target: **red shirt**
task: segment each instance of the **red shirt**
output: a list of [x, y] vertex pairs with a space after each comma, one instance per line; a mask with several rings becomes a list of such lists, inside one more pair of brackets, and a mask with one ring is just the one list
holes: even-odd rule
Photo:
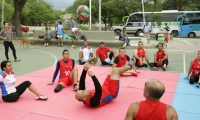
[[195, 58], [192, 65], [192, 75], [194, 76], [198, 76], [200, 73], [200, 63], [199, 65], [198, 60], [199, 59]]
[[62, 78], [70, 76], [71, 73], [73, 69], [73, 64], [72, 59], [68, 59], [68, 61], [66, 64], [63, 59], [61, 60], [60, 61], [60, 78]]
[[[109, 89], [104, 86], [102, 86], [102, 93], [99, 106], [98, 107], [106, 104], [112, 101], [113, 99], [114, 98], [107, 99], [105, 98], [109, 98], [107, 97], [111, 95], [111, 94], [109, 90], [107, 90]], [[90, 91], [90, 96], [84, 104], [89, 107], [90, 107], [90, 99], [94, 96], [95, 92], [95, 90], [90, 90], [89, 93]]]
[[100, 58], [100, 59], [104, 60], [108, 58], [108, 57], [107, 53], [110, 52], [110, 48], [104, 47], [106, 48], [100, 49], [102, 48], [98, 48], [96, 51], [96, 53]]
[[119, 62], [118, 62], [116, 67], [124, 67], [127, 61], [127, 58], [125, 54], [124, 58], [121, 58], [120, 55], [117, 56], [119, 60]]
[[[164, 58], [165, 54], [164, 50], [160, 51], [162, 52], [158, 51], [156, 53], [156, 62], [159, 62]], [[157, 67], [161, 67], [160, 64], [157, 64]], [[163, 62], [162, 67], [164, 64]]]
[[[139, 48], [137, 48], [138, 54], [137, 52], [138, 57], [142, 59], [142, 62], [144, 60], [145, 56], [145, 51], [143, 47], [141, 50], [141, 52]], [[137, 65], [140, 65], [140, 61], [138, 59]]]
[[135, 120], [167, 120], [166, 112], [167, 106], [167, 105], [159, 101], [144, 100], [146, 101], [141, 101], [139, 104], [139, 108], [137, 113], [134, 119]]

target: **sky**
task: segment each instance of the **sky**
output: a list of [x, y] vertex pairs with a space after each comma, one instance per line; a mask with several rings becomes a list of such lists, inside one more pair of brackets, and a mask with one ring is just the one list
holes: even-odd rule
[[64, 10], [71, 5], [72, 5], [75, 0], [45, 0], [45, 1], [50, 3], [54, 5], [54, 9]]

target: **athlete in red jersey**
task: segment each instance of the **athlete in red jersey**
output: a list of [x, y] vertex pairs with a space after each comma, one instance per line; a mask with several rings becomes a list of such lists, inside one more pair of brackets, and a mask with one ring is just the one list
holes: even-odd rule
[[[127, 54], [126, 56], [126, 50], [124, 48], [120, 48], [119, 50], [119, 54], [115, 57], [114, 62], [112, 68], [120, 67], [124, 67], [125, 66], [127, 61], [130, 62], [130, 58]], [[138, 75], [138, 73], [135, 67], [135, 63], [134, 62], [133, 70], [129, 70], [121, 74], [123, 76], [133, 76], [137, 77]], [[131, 61], [137, 61], [133, 58], [132, 57], [133, 60]]]
[[146, 99], [145, 101], [137, 102], [132, 103], [129, 108], [127, 112], [125, 120], [178, 120], [178, 116], [175, 109], [171, 106], [163, 103], [159, 101], [165, 91], [165, 86], [160, 81], [156, 80], [150, 80], [145, 83], [144, 92], [143, 94]]
[[[191, 61], [189, 71], [188, 69], [188, 74], [186, 78], [187, 79], [189, 79], [189, 83], [191, 84], [195, 84], [193, 83], [197, 82], [197, 87], [200, 87], [200, 52], [199, 50], [197, 57], [196, 59], [195, 57], [195, 59]], [[189, 78], [190, 75], [190, 80]]]
[[75, 67], [74, 60], [69, 57], [69, 52], [68, 50], [64, 50], [63, 53], [63, 59], [59, 60], [57, 63], [56, 70], [55, 70], [52, 82], [47, 85], [53, 85], [54, 82], [56, 78], [59, 71], [60, 71], [60, 74], [58, 84], [56, 88], [55, 87], [54, 92], [58, 92], [63, 88], [68, 86], [74, 84], [73, 89], [73, 90], [77, 90], [78, 89], [77, 85], [78, 77], [78, 69], [79, 68]]
[[116, 68], [112, 69], [111, 73], [108, 75], [104, 82], [102, 86], [100, 84], [98, 80], [94, 74], [90, 71], [89, 70], [88, 75], [92, 77], [93, 83], [94, 81], [95, 90], [86, 90], [85, 86], [85, 82], [86, 74], [88, 70], [90, 67], [89, 63], [86, 63], [84, 66], [84, 68], [82, 74], [80, 78], [79, 89], [76, 94], [75, 97], [77, 100], [83, 102], [84, 104], [85, 105], [89, 107], [98, 107], [106, 104], [110, 102], [117, 97], [119, 89], [119, 82], [120, 74], [125, 72], [126, 71], [130, 69], [132, 69], [133, 63], [134, 62], [130, 62], [129, 65], [129, 66], [118, 68]]
[[[107, 47], [106, 48], [104, 42], [100, 42], [100, 46], [96, 51], [96, 57], [94, 61], [95, 61], [94, 64], [95, 65], [98, 59], [99, 58], [100, 58], [102, 65], [111, 65], [112, 66], [111, 62], [113, 57], [114, 59], [116, 55], [115, 51]], [[110, 52], [109, 57], [107, 53]]]
[[154, 55], [154, 63], [151, 63], [149, 64], [152, 70], [160, 70], [156, 67], [160, 67], [165, 71], [168, 64], [168, 53], [164, 50], [163, 49], [163, 44], [158, 44], [158, 50]]
[[[146, 50], [145, 49], [144, 47], [143, 49], [143, 42], [141, 41], [138, 42], [138, 47], [134, 52], [133, 57], [137, 58], [136, 59], [136, 66], [139, 67], [145, 67], [146, 69], [147, 65], [148, 63], [149, 65], [149, 61]], [[144, 58], [146, 60], [147, 64], [144, 63]]]

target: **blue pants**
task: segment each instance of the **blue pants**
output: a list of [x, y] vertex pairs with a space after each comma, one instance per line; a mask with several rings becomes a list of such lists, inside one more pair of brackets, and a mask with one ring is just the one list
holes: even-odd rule
[[119, 40], [124, 41], [126, 42], [126, 46], [128, 46], [130, 42], [130, 39], [128, 38], [122, 38]]

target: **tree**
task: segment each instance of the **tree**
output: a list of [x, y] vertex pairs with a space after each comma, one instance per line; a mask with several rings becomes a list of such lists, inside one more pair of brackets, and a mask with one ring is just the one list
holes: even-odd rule
[[156, 22], [157, 26], [159, 26], [160, 27], [162, 23], [163, 19], [163, 15], [161, 14], [156, 14], [152, 13], [151, 17], [151, 21], [153, 24], [154, 27]]
[[199, 3], [199, 0], [165, 0], [162, 5], [162, 9], [168, 10], [172, 10], [187, 11], [192, 11], [199, 10], [200, 8], [200, 4], [196, 4]]
[[21, 27], [20, 24], [21, 26], [20, 19], [22, 14], [22, 10], [24, 6], [27, 1], [28, 0], [14, 0], [14, 13], [12, 19], [13, 19], [13, 23], [14, 25], [18, 36], [21, 37], [22, 35]]

